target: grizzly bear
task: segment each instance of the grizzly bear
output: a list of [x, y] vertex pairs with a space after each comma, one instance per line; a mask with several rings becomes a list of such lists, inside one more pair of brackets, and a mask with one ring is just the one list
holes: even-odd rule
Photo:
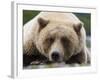
[[74, 63], [85, 64], [90, 63], [90, 53], [86, 45], [86, 33], [84, 28], [84, 24], [72, 13], [52, 12], [40, 12], [37, 16], [25, 24], [23, 30], [24, 28], [23, 45], [23, 62], [24, 66], [27, 65], [28, 65], [33, 61], [38, 61], [39, 63], [44, 62], [57, 62], [57, 63], [61, 62], [65, 62], [67, 64]]

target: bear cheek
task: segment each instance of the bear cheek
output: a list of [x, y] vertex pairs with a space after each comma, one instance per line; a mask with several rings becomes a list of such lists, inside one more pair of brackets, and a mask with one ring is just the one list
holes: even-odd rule
[[64, 59], [65, 61], [69, 59], [73, 54], [73, 52], [74, 52], [72, 48], [68, 49], [68, 47], [66, 51], [65, 49]]
[[65, 44], [66, 47], [64, 47], [64, 60], [67, 60], [72, 57], [73, 53], [74, 55], [75, 48], [73, 44], [74, 43], [72, 43], [70, 42], [66, 44], [65, 42], [66, 46]]
[[41, 47], [42, 47], [44, 53], [42, 53], [48, 57], [48, 54], [50, 49], [50, 45], [45, 42], [47, 41], [43, 42]]
[[48, 38], [43, 41], [43, 46], [45, 53], [47, 53], [48, 54], [51, 48], [52, 43], [53, 45], [54, 39], [52, 38]]

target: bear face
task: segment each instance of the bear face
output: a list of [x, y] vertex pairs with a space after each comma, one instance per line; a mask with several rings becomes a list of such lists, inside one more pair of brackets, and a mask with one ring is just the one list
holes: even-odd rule
[[63, 22], [55, 21], [46, 20], [42, 18], [38, 18], [39, 27], [38, 32], [36, 44], [37, 49], [45, 56], [49, 59], [49, 61], [57, 62], [66, 61], [74, 55], [75, 55], [81, 51], [81, 47], [83, 47], [79, 44], [81, 43], [80, 37], [81, 39], [81, 32], [82, 24], [81, 22], [75, 23], [69, 22], [71, 21], [67, 22]]

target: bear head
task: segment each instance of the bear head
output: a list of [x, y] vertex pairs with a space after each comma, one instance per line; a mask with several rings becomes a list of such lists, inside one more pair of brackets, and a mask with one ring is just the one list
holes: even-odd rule
[[38, 33], [36, 42], [36, 46], [37, 48], [41, 53], [42, 54], [47, 57], [50, 61], [59, 62], [69, 60], [67, 59], [71, 58], [71, 56], [75, 55], [79, 52], [81, 47], [80, 44], [81, 31], [83, 24], [82, 22], [72, 23], [71, 21], [65, 22], [61, 21], [57, 21], [47, 20], [43, 18], [38, 18], [38, 21], [37, 19], [39, 26]]

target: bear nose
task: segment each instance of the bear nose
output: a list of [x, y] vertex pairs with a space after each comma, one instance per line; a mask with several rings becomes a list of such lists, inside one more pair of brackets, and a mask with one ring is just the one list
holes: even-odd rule
[[51, 56], [54, 62], [55, 61], [59, 61], [60, 56], [58, 52], [53, 52]]

